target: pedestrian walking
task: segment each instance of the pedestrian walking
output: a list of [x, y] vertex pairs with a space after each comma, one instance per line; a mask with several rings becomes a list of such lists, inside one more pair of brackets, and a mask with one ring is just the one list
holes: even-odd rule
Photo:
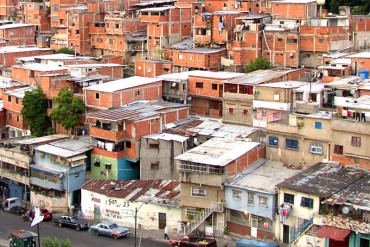
[[168, 234], [169, 228], [166, 226], [165, 225], [164, 232], [164, 238], [169, 240], [169, 238]]

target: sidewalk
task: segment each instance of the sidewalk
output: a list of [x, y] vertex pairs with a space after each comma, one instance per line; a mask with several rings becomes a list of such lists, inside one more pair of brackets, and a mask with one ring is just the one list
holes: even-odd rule
[[[140, 238], [140, 237], [144, 239], [150, 239], [150, 240], [162, 242], [168, 244], [169, 242], [168, 240], [164, 239], [164, 231], [162, 230], [144, 230], [138, 229], [137, 232], [137, 238], [139, 242]], [[230, 236], [227, 236], [223, 237], [215, 237], [217, 244], [218, 247], [235, 247], [236, 245], [236, 241], [239, 239], [236, 237]], [[170, 229], [169, 235], [170, 239], [179, 236], [181, 236], [176, 233], [178, 232], [172, 231]], [[134, 229], [130, 229], [130, 235], [131, 233], [133, 237], [134, 235]]]

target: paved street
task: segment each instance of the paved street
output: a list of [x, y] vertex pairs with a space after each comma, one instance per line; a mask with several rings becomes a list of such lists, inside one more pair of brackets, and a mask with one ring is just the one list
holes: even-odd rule
[[[111, 247], [120, 246], [120, 247], [125, 246], [130, 247], [134, 246], [134, 234], [133, 229], [130, 235], [126, 238], [115, 240], [111, 238], [103, 236], [96, 236], [88, 231], [75, 231], [74, 229], [66, 228], [60, 228], [51, 222], [41, 222], [40, 225], [40, 230], [41, 242], [44, 237], [50, 236], [52, 239], [56, 237], [60, 240], [69, 238], [72, 243], [73, 247], [107, 246]], [[9, 234], [14, 230], [23, 229], [32, 231], [37, 233], [37, 226], [31, 227], [29, 222], [23, 222], [20, 216], [7, 213], [1, 210], [0, 211], [0, 239], [7, 239]], [[162, 242], [152, 241], [145, 239], [141, 239], [141, 247], [157, 247], [168, 246], [168, 244]], [[140, 232], [138, 230], [138, 240], [140, 236]]]

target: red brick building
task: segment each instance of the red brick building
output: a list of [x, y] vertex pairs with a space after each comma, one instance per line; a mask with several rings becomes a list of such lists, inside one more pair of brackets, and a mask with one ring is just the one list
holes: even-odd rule
[[2, 39], [6, 41], [7, 46], [20, 46], [33, 45], [36, 43], [35, 30], [35, 26], [31, 24], [22, 24], [16, 23], [18, 24], [13, 24], [1, 25], [0, 28], [0, 39]]
[[[115, 109], [104, 110], [88, 114], [86, 119], [90, 125], [89, 133], [92, 138], [95, 147], [92, 151], [91, 157], [92, 177], [102, 179], [135, 179], [139, 178], [140, 143], [143, 136], [161, 132], [165, 125], [189, 117], [189, 106], [174, 103], [164, 102], [148, 103], [136, 102], [129, 105]], [[110, 164], [109, 166], [104, 164]]]
[[191, 70], [198, 70], [196, 69], [205, 70], [209, 70], [218, 71], [221, 67], [221, 58], [227, 55], [227, 49], [215, 49], [197, 48], [192, 49], [182, 50], [173, 50], [173, 60], [174, 72], [181, 72]]
[[32, 91], [36, 89], [36, 87], [32, 86], [30, 87], [26, 87], [4, 92], [3, 106], [6, 111], [6, 138], [20, 138], [24, 136], [30, 136], [31, 132], [28, 126], [24, 124], [23, 118], [20, 112], [23, 106], [22, 104], [22, 100], [24, 96], [26, 91]]
[[150, 77], [152, 78], [160, 75], [167, 74], [171, 74], [173, 71], [173, 67], [172, 62], [168, 61], [150, 60], [140, 60], [135, 62], [135, 75], [137, 76]]
[[86, 106], [90, 108], [101, 109], [117, 108], [126, 105], [135, 101], [145, 100], [152, 101], [159, 101], [162, 97], [162, 81], [159, 79], [135, 76], [124, 79], [112, 81], [106, 83], [84, 88], [84, 99]]
[[188, 94], [190, 98], [189, 102], [191, 105], [191, 113], [197, 115], [218, 118], [222, 118], [223, 86], [224, 81], [244, 75], [243, 73], [221, 72], [197, 71], [196, 74], [189, 74], [188, 85]]

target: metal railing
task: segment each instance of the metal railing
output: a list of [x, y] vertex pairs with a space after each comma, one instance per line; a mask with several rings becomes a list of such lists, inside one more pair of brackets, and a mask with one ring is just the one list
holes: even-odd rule
[[313, 223], [314, 215], [313, 215], [306, 221], [305, 221], [303, 225], [291, 236], [290, 241], [291, 243], [294, 242], [299, 239], [300, 236], [305, 233], [308, 229]]

